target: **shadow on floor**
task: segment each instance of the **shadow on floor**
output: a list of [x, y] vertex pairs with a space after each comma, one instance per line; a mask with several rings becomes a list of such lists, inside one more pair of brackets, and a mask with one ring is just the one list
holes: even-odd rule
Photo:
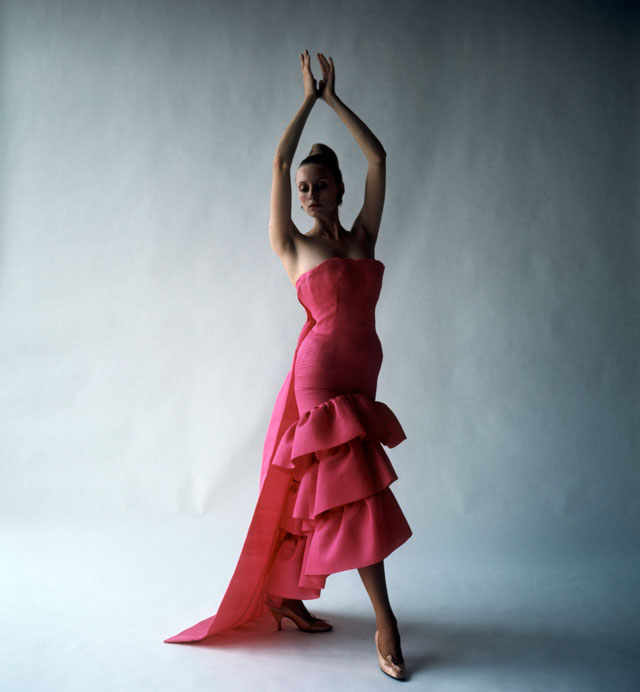
[[[610, 682], [612, 672], [621, 684], [632, 685], [640, 682], [640, 637], [627, 631], [582, 630], [551, 622], [531, 627], [524, 623], [520, 626], [512, 626], [458, 622], [453, 624], [405, 619], [401, 623], [404, 655], [412, 676], [427, 672], [450, 670], [477, 672], [495, 671], [536, 676], [553, 671], [556, 678], [564, 673], [594, 681], [604, 675]], [[289, 620], [283, 620], [283, 631], [278, 632], [270, 614], [243, 627], [188, 645], [201, 648], [225, 649], [279, 656], [286, 654], [320, 660], [324, 657], [346, 660], [373, 656], [373, 638], [375, 623], [372, 617], [323, 611], [315, 614], [331, 621], [335, 630], [325, 633], [310, 634], [301, 632]]]

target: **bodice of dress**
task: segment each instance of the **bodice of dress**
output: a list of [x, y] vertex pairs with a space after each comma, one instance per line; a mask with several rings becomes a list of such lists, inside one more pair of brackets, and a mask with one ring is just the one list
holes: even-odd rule
[[317, 334], [333, 335], [347, 331], [367, 329], [375, 331], [375, 309], [381, 290], [384, 265], [379, 260], [367, 258], [359, 259], [332, 257], [300, 276], [296, 284], [298, 298], [315, 324], [313, 328]]
[[336, 257], [326, 260], [299, 277], [296, 286], [299, 300], [306, 310], [308, 319], [303, 329], [294, 361], [295, 394], [299, 412], [309, 410], [329, 398], [344, 393], [358, 392], [375, 399], [377, 379], [383, 356], [382, 349], [375, 327], [375, 308], [380, 293], [384, 265], [376, 259], [356, 259]]

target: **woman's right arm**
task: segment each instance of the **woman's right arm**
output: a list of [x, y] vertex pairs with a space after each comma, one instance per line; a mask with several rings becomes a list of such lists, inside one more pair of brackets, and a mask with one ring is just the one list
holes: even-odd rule
[[280, 140], [273, 161], [273, 174], [271, 194], [271, 212], [269, 226], [269, 236], [272, 249], [284, 260], [287, 255], [291, 258], [295, 253], [294, 236], [299, 232], [292, 221], [291, 214], [292, 195], [291, 190], [291, 165], [303, 129], [309, 114], [318, 98], [318, 90], [310, 68], [310, 57], [306, 50], [300, 57], [305, 93], [303, 103], [287, 127]]

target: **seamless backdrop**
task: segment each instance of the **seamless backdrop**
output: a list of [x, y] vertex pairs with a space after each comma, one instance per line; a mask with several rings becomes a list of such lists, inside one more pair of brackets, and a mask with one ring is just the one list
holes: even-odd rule
[[[267, 238], [271, 162], [279, 137], [303, 98], [298, 55], [306, 48], [334, 57], [337, 93], [371, 128], [387, 149], [388, 186], [377, 256], [387, 265], [377, 324], [385, 355], [377, 395], [397, 413], [409, 438], [390, 455], [401, 479], [393, 486], [415, 535], [389, 563], [399, 605], [430, 608], [456, 585], [442, 574], [484, 575], [498, 593], [497, 568], [523, 575], [547, 573], [565, 587], [576, 573], [592, 575], [599, 598], [621, 598], [608, 615], [626, 622], [638, 605], [640, 350], [638, 128], [638, 13], [633, 2], [582, 2], [299, 2], [8, 0], [0, 5], [1, 210], [0, 263], [0, 514], [7, 558], [2, 606], [15, 634], [2, 665], [15, 689], [80, 689], [89, 678], [95, 688], [162, 689], [163, 680], [140, 680], [132, 657], [120, 672], [98, 676], [102, 654], [91, 646], [97, 623], [87, 610], [88, 601], [115, 640], [123, 626], [153, 650], [148, 669], [186, 653], [155, 646], [165, 637], [213, 613], [237, 558], [256, 498], [262, 444], [273, 401], [290, 364], [304, 313]], [[340, 217], [348, 227], [362, 203], [366, 161], [343, 124], [324, 103], [318, 101], [302, 136], [296, 163], [317, 140], [333, 146], [340, 158], [347, 190]], [[91, 665], [75, 668], [43, 639], [29, 645], [30, 623], [43, 620]], [[628, 636], [618, 648], [619, 690], [638, 682]], [[611, 689], [591, 674], [580, 689]], [[294, 199], [294, 221], [305, 231], [309, 226]], [[117, 603], [129, 604], [112, 621], [104, 610]], [[194, 690], [207, 679], [193, 673], [186, 679]], [[505, 689], [533, 689], [514, 677]], [[482, 689], [478, 677], [455, 689]], [[336, 576], [348, 594], [359, 587]]]

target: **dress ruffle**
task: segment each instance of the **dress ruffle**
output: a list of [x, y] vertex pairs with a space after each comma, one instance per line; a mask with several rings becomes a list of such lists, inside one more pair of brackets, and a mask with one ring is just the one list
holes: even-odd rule
[[388, 447], [394, 447], [407, 437], [393, 412], [382, 402], [374, 401], [360, 393], [355, 392], [336, 396], [306, 412], [286, 430], [280, 442], [272, 463], [283, 468], [294, 469], [297, 459], [311, 453], [332, 448], [356, 438], [368, 437], [377, 439]]
[[329, 574], [372, 564], [381, 561], [411, 536], [411, 530], [389, 486], [398, 478], [381, 444], [392, 447], [406, 439], [398, 419], [388, 407], [359, 393], [349, 393], [336, 396], [306, 412], [286, 429], [275, 451], [272, 464], [290, 472], [291, 476], [280, 524], [280, 540], [266, 580], [265, 591], [273, 596], [304, 599], [318, 598]]

